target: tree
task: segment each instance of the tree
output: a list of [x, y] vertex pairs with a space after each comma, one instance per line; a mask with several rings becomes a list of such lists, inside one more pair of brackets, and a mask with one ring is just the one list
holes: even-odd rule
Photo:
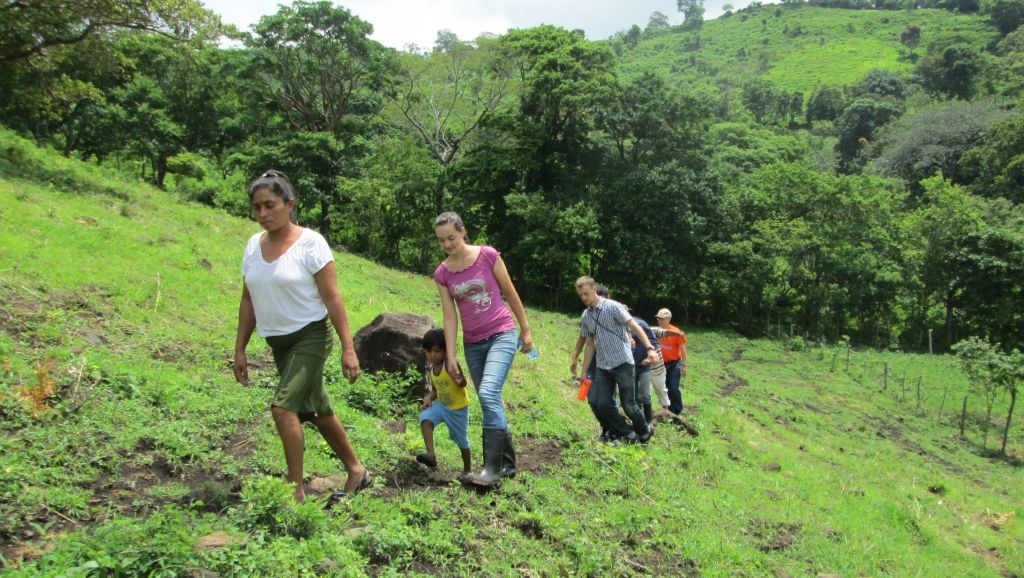
[[904, 265], [907, 269], [906, 277], [915, 281], [905, 289], [909, 296], [909, 302], [906, 306], [910, 319], [910, 329], [917, 332], [917, 342], [921, 344], [928, 328], [939, 325], [945, 328], [939, 337], [939, 347], [949, 347], [956, 341], [959, 330], [957, 320], [964, 318], [960, 313], [962, 295], [957, 291], [958, 280], [966, 273], [951, 266], [956, 252], [965, 244], [966, 240], [984, 226], [985, 207], [982, 199], [970, 194], [964, 187], [953, 185], [939, 175], [921, 181], [923, 191], [915, 208], [903, 217], [906, 241]]
[[840, 167], [844, 172], [851, 173], [857, 171], [863, 164], [865, 159], [861, 158], [861, 154], [865, 147], [872, 142], [877, 130], [901, 114], [901, 108], [888, 101], [869, 98], [860, 98], [853, 101], [836, 121], [836, 131], [839, 139], [834, 148], [840, 156]]
[[683, 13], [684, 17], [684, 28], [691, 30], [699, 29], [703, 23], [703, 16], [705, 12], [704, 0], [677, 0], [677, 5], [678, 11]]
[[656, 11], [651, 13], [646, 27], [644, 31], [645, 35], [653, 35], [668, 29], [670, 25], [668, 16], [660, 11]]
[[224, 31], [218, 17], [196, 0], [33, 0], [29, 2], [16, 1], [6, 2], [0, 7], [0, 62], [14, 61], [37, 55], [53, 47], [73, 45], [116, 29], [130, 29], [156, 32], [179, 38], [215, 39]]
[[996, 223], [989, 223], [967, 236], [952, 254], [947, 266], [960, 274], [953, 280], [952, 289], [959, 303], [958, 309], [964, 320], [963, 324], [972, 335], [986, 333], [1007, 347], [1018, 347], [1024, 340], [1024, 310], [1020, 307], [1021, 297], [1024, 293], [1024, 239], [1020, 233], [1019, 225], [1001, 226]]
[[921, 41], [921, 30], [920, 26], [914, 25], [908, 25], [901, 33], [900, 38], [900, 42], [909, 50], [911, 55], [914, 55], [914, 51]]
[[476, 48], [466, 44], [458, 44], [442, 54], [436, 54], [427, 59], [416, 57], [404, 58], [395, 91], [389, 97], [400, 112], [405, 125], [409, 127], [440, 167], [431, 200], [433, 213], [441, 213], [448, 204], [449, 194], [447, 190], [450, 168], [464, 153], [464, 145], [490, 118], [511, 106], [512, 74], [495, 41], [482, 39]]
[[1018, 29], [1021, 24], [1024, 23], [1024, 3], [1019, 0], [984, 0], [982, 4], [982, 11], [988, 14], [991, 22], [999, 31], [1001, 35], [1006, 35]]
[[[270, 111], [279, 112], [292, 131], [308, 134], [325, 133], [340, 142], [344, 149], [358, 136], [364, 134], [384, 103], [383, 93], [390, 83], [394, 67], [393, 52], [369, 38], [373, 27], [341, 7], [336, 7], [329, 1], [308, 2], [297, 0], [290, 6], [281, 6], [276, 14], [263, 16], [244, 41], [254, 52], [256, 69], [260, 80], [259, 85]], [[330, 234], [330, 206], [337, 197], [334, 185], [336, 174], [328, 174], [309, 183], [319, 188], [307, 192], [320, 198], [320, 232], [327, 238]]]
[[960, 162], [960, 171], [965, 182], [970, 183], [971, 190], [980, 195], [987, 197], [1002, 197], [1017, 203], [1024, 203], [1024, 116], [1017, 114], [990, 127], [976, 147], [966, 152]]
[[1024, 376], [1024, 358], [1018, 350], [1008, 354], [1001, 351], [986, 338], [971, 337], [954, 345], [953, 349], [973, 391], [980, 395], [985, 403], [986, 414], [983, 426], [983, 444], [986, 448], [993, 406], [1000, 392], [1004, 390], [1011, 395], [1011, 403], [1004, 430], [1001, 452], [1005, 455], [1005, 448], [1018, 388], [1018, 384]]
[[894, 72], [884, 70], [874, 69], [856, 84], [853, 90], [855, 96], [889, 97], [899, 100], [904, 100], [908, 94], [908, 90], [906, 84], [901, 76]]
[[455, 48], [458, 44], [460, 42], [457, 35], [449, 29], [443, 29], [438, 31], [434, 45], [433, 52], [449, 52]]
[[[598, 114], [598, 127], [607, 140], [599, 189], [589, 196], [593, 204], [600, 207], [599, 220], [605, 254], [596, 269], [603, 281], [616, 287], [620, 294], [636, 303], [653, 303], [659, 296], [683, 302], [697, 290], [696, 277], [703, 265], [702, 259], [712, 223], [717, 222], [719, 188], [707, 154], [709, 103], [680, 92], [653, 74], [647, 73], [630, 82], [618, 84]], [[622, 199], [638, 199], [628, 210], [622, 211]]]
[[1000, 453], [1005, 456], [1008, 437], [1020, 384], [1024, 381], [1024, 354], [1019, 350], [1014, 350], [1006, 353], [1000, 351], [996, 351], [996, 358], [993, 369], [993, 377], [998, 386], [1010, 395], [1010, 402], [1005, 423]]
[[882, 174], [903, 179], [916, 194], [922, 191], [921, 180], [933, 176], [938, 172], [951, 182], [963, 184], [967, 181], [960, 174], [961, 160], [965, 153], [978, 143], [993, 124], [1007, 118], [1009, 114], [991, 102], [975, 100], [936, 104], [922, 108], [915, 114], [902, 117], [890, 127], [881, 144], [882, 153], [875, 162], [875, 170]]
[[842, 114], [846, 107], [847, 100], [842, 88], [834, 85], [823, 85], [816, 88], [809, 98], [806, 109], [807, 123], [813, 123], [819, 120], [834, 121]]
[[754, 79], [744, 83], [742, 87], [741, 100], [745, 107], [750, 111], [756, 122], [764, 124], [769, 116], [775, 111], [778, 92], [774, 84], [769, 81], [761, 79]]
[[957, 43], [946, 46], [940, 51], [930, 52], [920, 60], [916, 68], [924, 81], [924, 86], [934, 94], [942, 94], [952, 98], [969, 99], [974, 91], [974, 82], [976, 73], [981, 69], [982, 59], [977, 49], [970, 45]]
[[637, 24], [633, 24], [629, 30], [625, 34], [623, 38], [623, 43], [631, 48], [635, 47], [638, 43], [641, 37], [641, 29]]

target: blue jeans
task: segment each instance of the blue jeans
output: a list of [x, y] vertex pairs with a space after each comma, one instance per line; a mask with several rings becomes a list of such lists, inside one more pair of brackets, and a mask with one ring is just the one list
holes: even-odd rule
[[665, 361], [666, 375], [666, 386], [670, 403], [668, 410], [675, 414], [680, 414], [683, 409], [680, 387], [681, 371], [681, 360]]
[[[594, 395], [594, 404], [595, 412], [600, 415], [599, 420], [603, 425], [607, 425], [611, 434], [620, 437], [628, 437], [631, 432], [635, 432], [637, 436], [646, 434], [648, 426], [643, 412], [636, 403], [636, 388], [633, 364], [624, 363], [612, 369], [597, 369], [591, 388]], [[634, 425], [632, 431], [615, 409], [614, 400], [614, 389], [618, 385], [621, 404], [623, 409]]]
[[464, 351], [471, 378], [476, 386], [483, 418], [483, 428], [495, 428], [508, 431], [502, 396], [503, 387], [513, 361], [517, 348], [518, 332], [515, 328], [492, 336], [486, 340], [476, 343], [464, 343]]

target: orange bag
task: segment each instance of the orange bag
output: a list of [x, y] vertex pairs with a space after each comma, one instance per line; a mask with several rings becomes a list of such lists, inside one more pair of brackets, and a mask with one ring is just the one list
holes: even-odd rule
[[578, 400], [586, 400], [591, 384], [591, 380], [585, 378], [580, 381], [580, 386], [578, 394]]

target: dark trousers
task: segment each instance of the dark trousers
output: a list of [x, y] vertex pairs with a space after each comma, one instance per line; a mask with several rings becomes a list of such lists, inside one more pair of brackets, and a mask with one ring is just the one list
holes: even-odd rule
[[666, 387], [670, 403], [668, 410], [675, 414], [680, 414], [683, 409], [680, 387], [681, 371], [681, 360], [665, 361], [666, 375]]
[[[628, 362], [609, 370], [598, 368], [594, 377], [591, 390], [594, 394], [593, 407], [599, 421], [608, 427], [610, 433], [619, 437], [627, 437], [634, 431], [638, 435], [647, 434], [648, 426], [643, 411], [637, 404], [636, 386], [634, 378], [634, 366]], [[615, 409], [614, 391], [617, 384], [619, 390], [620, 400], [622, 408], [633, 424], [632, 430], [628, 426], [623, 418]]]

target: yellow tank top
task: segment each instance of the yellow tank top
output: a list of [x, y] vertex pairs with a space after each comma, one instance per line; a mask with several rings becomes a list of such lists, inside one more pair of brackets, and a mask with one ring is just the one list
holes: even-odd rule
[[431, 379], [431, 383], [437, 393], [437, 398], [449, 409], [454, 410], [461, 409], [469, 405], [468, 395], [466, 387], [461, 387], [448, 373], [446, 368], [442, 363], [440, 374], [434, 373], [433, 368], [428, 368], [428, 373]]

